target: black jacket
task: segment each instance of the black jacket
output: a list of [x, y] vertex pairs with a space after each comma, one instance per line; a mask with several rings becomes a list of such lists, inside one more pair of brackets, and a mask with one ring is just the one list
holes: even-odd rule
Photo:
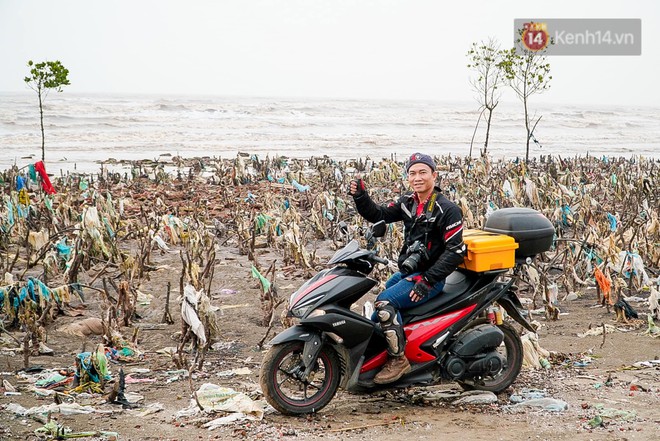
[[401, 265], [408, 256], [408, 247], [418, 240], [424, 244], [429, 252], [429, 259], [422, 259], [417, 271], [424, 273], [424, 277], [432, 284], [442, 281], [464, 260], [465, 246], [462, 239], [463, 225], [462, 212], [460, 208], [441, 194], [439, 188], [435, 187], [433, 192], [420, 216], [416, 216], [418, 205], [417, 199], [411, 191], [400, 197], [397, 202], [387, 205], [376, 205], [366, 191], [354, 198], [358, 212], [368, 221], [373, 223], [383, 220], [387, 223], [403, 221], [404, 225], [404, 244], [399, 256], [398, 263], [400, 270]]

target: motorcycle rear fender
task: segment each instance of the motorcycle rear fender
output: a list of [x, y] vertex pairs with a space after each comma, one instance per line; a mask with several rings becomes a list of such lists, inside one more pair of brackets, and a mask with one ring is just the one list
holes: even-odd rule
[[504, 336], [503, 332], [496, 326], [488, 324], [482, 324], [461, 333], [457, 341], [451, 346], [450, 351], [456, 354], [460, 357], [473, 357], [482, 353], [486, 350], [494, 350], [502, 343]]
[[536, 329], [521, 315], [520, 311], [522, 308], [520, 301], [515, 293], [509, 290], [501, 297], [497, 299], [497, 303], [501, 305], [505, 310], [510, 317], [523, 326], [523, 327], [531, 332], [535, 333]]

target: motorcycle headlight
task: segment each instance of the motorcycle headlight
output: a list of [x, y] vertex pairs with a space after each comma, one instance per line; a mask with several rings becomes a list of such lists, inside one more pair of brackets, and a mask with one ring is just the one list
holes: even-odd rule
[[294, 317], [302, 319], [311, 309], [314, 305], [313, 304], [311, 305], [307, 305], [300, 307], [291, 309], [291, 315]]
[[325, 314], [325, 311], [319, 309], [315, 310], [310, 313], [310, 311], [314, 305], [313, 304], [291, 309], [291, 316], [301, 319], [309, 313], [309, 316], [305, 318], [309, 318]]

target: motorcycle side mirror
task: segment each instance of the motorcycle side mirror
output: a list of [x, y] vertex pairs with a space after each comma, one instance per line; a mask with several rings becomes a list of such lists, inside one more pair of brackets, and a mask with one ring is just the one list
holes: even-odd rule
[[374, 249], [376, 244], [376, 238], [383, 237], [386, 231], [386, 225], [384, 221], [379, 221], [366, 231], [365, 236], [366, 241], [367, 239], [367, 249], [370, 250]]
[[348, 225], [343, 221], [342, 221], [338, 223], [338, 228], [340, 233], [345, 235], [348, 234]]
[[378, 238], [382, 237], [385, 235], [387, 227], [385, 221], [381, 220], [373, 225], [371, 229], [372, 231], [372, 236]]

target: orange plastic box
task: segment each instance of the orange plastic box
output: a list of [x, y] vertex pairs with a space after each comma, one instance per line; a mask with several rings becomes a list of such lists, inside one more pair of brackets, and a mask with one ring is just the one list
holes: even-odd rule
[[515, 250], [519, 247], [512, 236], [497, 234], [475, 229], [466, 229], [463, 234], [463, 239], [467, 247], [467, 254], [465, 257], [464, 262], [460, 267], [477, 272], [511, 268], [515, 266]]

